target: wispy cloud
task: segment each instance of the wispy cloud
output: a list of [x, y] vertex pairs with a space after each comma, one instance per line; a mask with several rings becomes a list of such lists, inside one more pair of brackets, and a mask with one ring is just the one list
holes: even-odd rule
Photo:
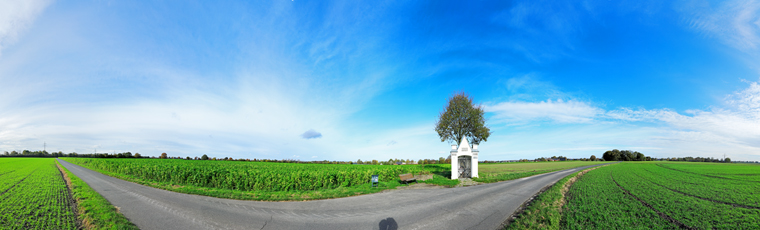
[[17, 41], [21, 33], [33, 23], [35, 18], [52, 2], [49, 0], [26, 0], [24, 1], [4, 1], [0, 2], [0, 54], [2, 54], [2, 50], [7, 46]]
[[[567, 143], [561, 146], [554, 142], [548, 146], [557, 146], [543, 149], [564, 149], [572, 145], [584, 148], [620, 148], [611, 143], [644, 148], [652, 148], [662, 156], [677, 155], [710, 155], [714, 157], [729, 152], [744, 159], [760, 158], [760, 85], [756, 82], [750, 82], [747, 88], [726, 97], [723, 107], [714, 107], [708, 110], [687, 110], [684, 115], [670, 109], [640, 109], [622, 108], [607, 110], [584, 102], [559, 100], [553, 101], [530, 102], [510, 101], [487, 106], [486, 110], [493, 115], [497, 127], [501, 124], [512, 126], [531, 125], [548, 122], [571, 134], [569, 135], [554, 133], [551, 139], [557, 141], [561, 135], [568, 140], [577, 140], [575, 144]], [[625, 133], [626, 139], [613, 139], [609, 141], [604, 140]], [[568, 130], [559, 125], [574, 127]], [[596, 142], [586, 142], [593, 138]], [[549, 133], [557, 131], [553, 131], [540, 131]]]
[[548, 100], [534, 103], [530, 102], [510, 101], [486, 106], [485, 110], [494, 114], [494, 118], [496, 122], [515, 123], [525, 123], [538, 120], [549, 120], [564, 123], [585, 123], [593, 121], [599, 115], [605, 113], [602, 109], [592, 106], [588, 103], [573, 100], [567, 101], [560, 99], [554, 101]]
[[680, 9], [685, 15], [685, 19], [689, 26], [691, 28], [701, 32], [708, 36], [717, 38], [726, 44], [744, 52], [756, 52], [760, 45], [760, 1], [731, 0], [733, 1], [720, 1], [715, 4], [692, 2], [686, 4]]

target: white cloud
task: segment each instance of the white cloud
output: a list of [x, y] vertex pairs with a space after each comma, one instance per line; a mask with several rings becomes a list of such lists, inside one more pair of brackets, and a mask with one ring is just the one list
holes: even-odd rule
[[49, 4], [52, 1], [44, 0], [25, 0], [21, 1], [5, 0], [0, 2], [0, 54], [2, 54], [2, 50], [7, 46], [17, 41], [20, 35]]
[[[576, 149], [598, 150], [608, 148], [624, 148], [649, 149], [660, 157], [677, 156], [705, 156], [720, 157], [724, 152], [743, 160], [760, 159], [760, 83], [750, 82], [749, 87], [726, 97], [724, 107], [715, 107], [708, 110], [689, 110], [682, 114], [670, 109], [639, 109], [623, 108], [608, 110], [578, 101], [550, 100], [539, 102], [525, 102], [513, 101], [500, 103], [486, 107], [486, 111], [493, 114], [496, 129], [500, 128], [497, 124], [504, 124], [513, 128], [506, 132], [521, 132], [518, 136], [505, 136], [498, 133], [490, 139], [496, 141], [503, 148], [522, 153], [535, 152], [572, 152]], [[520, 126], [533, 126], [538, 122], [549, 122], [549, 127], [535, 131]], [[508, 145], [518, 145], [523, 147], [513, 148]], [[508, 139], [523, 140], [515, 142]], [[535, 146], [530, 149], [523, 146]]]
[[567, 101], [560, 99], [552, 101], [552, 99], [535, 103], [514, 101], [500, 103], [493, 105], [487, 105], [485, 108], [486, 112], [490, 112], [494, 114], [494, 118], [497, 122], [516, 123], [523, 123], [538, 120], [550, 120], [563, 123], [583, 123], [592, 121], [596, 117], [604, 112], [602, 109], [592, 106], [588, 103], [572, 100]]
[[720, 1], [714, 6], [706, 2], [691, 2], [680, 9], [685, 13], [689, 27], [702, 32], [711, 37], [716, 37], [726, 44], [744, 52], [756, 52], [760, 45], [760, 1], [755, 1], [735, 0], [733, 1]]

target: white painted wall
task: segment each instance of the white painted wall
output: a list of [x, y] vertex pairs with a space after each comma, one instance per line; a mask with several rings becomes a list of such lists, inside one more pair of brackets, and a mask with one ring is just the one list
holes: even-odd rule
[[466, 138], [464, 136], [461, 142], [458, 147], [456, 145], [452, 145], [452, 148], [450, 152], [451, 156], [451, 164], [452, 168], [451, 172], [451, 179], [458, 179], [459, 173], [459, 164], [458, 160], [459, 156], [470, 156], [472, 165], [471, 170], [471, 177], [478, 177], [478, 155], [479, 151], [477, 145], [470, 146]]

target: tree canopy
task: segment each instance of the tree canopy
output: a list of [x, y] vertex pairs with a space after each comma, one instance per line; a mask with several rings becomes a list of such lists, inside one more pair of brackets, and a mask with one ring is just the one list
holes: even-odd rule
[[439, 136], [442, 142], [447, 141], [452, 141], [457, 144], [464, 137], [468, 138], [469, 143], [476, 144], [487, 140], [491, 133], [490, 129], [485, 124], [484, 111], [481, 105], [473, 105], [473, 98], [469, 96], [466, 93], [462, 92], [454, 95], [448, 100], [448, 104], [440, 114], [435, 129]]
[[623, 150], [622, 151], [615, 149], [604, 152], [602, 159], [603, 158], [606, 161], [646, 161], [647, 157], [643, 154], [637, 151]]

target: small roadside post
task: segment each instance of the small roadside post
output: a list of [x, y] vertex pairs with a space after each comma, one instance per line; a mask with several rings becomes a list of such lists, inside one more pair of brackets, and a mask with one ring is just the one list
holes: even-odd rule
[[379, 175], [372, 175], [372, 180], [371, 178], [372, 186], [373, 187], [377, 187], [379, 183]]

